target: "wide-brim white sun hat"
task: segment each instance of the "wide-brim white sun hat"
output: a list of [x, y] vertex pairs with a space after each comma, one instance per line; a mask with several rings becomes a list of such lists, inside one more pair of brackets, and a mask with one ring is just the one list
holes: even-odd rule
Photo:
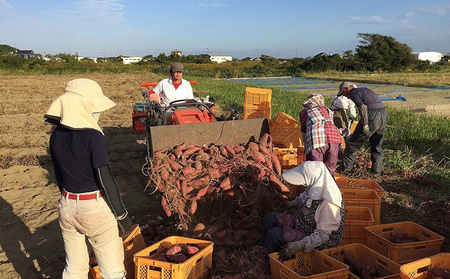
[[66, 86], [64, 94], [55, 99], [46, 113], [45, 116], [47, 118], [59, 120], [60, 124], [75, 129], [94, 129], [102, 131], [94, 117], [93, 114], [107, 110], [115, 106], [114, 102], [104, 95], [102, 90], [98, 83], [92, 80], [83, 78], [80, 78], [69, 81]]

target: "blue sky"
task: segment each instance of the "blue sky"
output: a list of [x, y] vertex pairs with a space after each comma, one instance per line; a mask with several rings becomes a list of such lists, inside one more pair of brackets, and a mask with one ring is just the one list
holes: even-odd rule
[[185, 55], [207, 53], [214, 55], [231, 55], [236, 58], [257, 57], [263, 54], [281, 58], [306, 57], [323, 52], [331, 54], [355, 49], [358, 44], [357, 33], [376, 33], [394, 37], [397, 41], [409, 45], [413, 51], [426, 51], [428, 43], [430, 51], [436, 51], [446, 54], [450, 49], [450, 1], [419, 0], [348, 0], [339, 1], [333, 0], [303, 1], [285, 0], [175, 0], [171, 1], [115, 0], [0, 0], [0, 44], [6, 44], [21, 49], [31, 49], [38, 53], [52, 54], [67, 53], [95, 57], [126, 55], [133, 56], [157, 55], [164, 52], [168, 54], [175, 49], [181, 50]]

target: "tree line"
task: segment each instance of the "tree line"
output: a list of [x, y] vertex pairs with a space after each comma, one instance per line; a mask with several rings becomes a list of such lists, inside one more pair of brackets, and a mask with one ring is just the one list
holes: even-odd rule
[[5, 49], [9, 51], [14, 48], [4, 45], [0, 46], [0, 68], [12, 71], [31, 71], [53, 73], [98, 72], [151, 71], [155, 73], [167, 73], [169, 65], [175, 61], [189, 64], [189, 73], [195, 75], [226, 78], [235, 77], [278, 76], [284, 75], [299, 76], [304, 72], [345, 71], [394, 72], [409, 70], [416, 71], [424, 71], [432, 69], [429, 62], [416, 60], [409, 45], [398, 42], [394, 37], [377, 34], [358, 33], [359, 43], [354, 51], [349, 49], [341, 54], [328, 55], [324, 52], [313, 57], [303, 58], [279, 59], [262, 54], [256, 61], [247, 57], [241, 60], [217, 64], [211, 61], [209, 54], [191, 55], [181, 56], [175, 53], [168, 55], [162, 53], [155, 57], [151, 55], [146, 56], [138, 63], [131, 65], [123, 65], [121, 56], [117, 57], [98, 58], [96, 63], [90, 59], [78, 60], [78, 55], [58, 54], [58, 61], [46, 61], [42, 59], [23, 59], [17, 56], [6, 55]]

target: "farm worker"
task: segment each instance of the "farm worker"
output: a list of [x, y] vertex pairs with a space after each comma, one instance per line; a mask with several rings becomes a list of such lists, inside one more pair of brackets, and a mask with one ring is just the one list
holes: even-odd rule
[[[175, 62], [171, 64], [170, 75], [172, 76], [162, 80], [149, 92], [150, 97], [153, 93], [160, 94], [163, 105], [167, 107], [172, 102], [177, 100], [190, 99], [194, 99], [192, 87], [190, 83], [186, 80], [182, 78], [184, 68], [182, 63], [178, 62]], [[173, 112], [167, 112], [165, 115], [165, 121], [169, 123]]]
[[382, 146], [384, 134], [386, 130], [388, 118], [387, 112], [384, 105], [376, 93], [369, 89], [364, 87], [356, 87], [353, 83], [346, 81], [339, 85], [338, 97], [342, 95], [351, 99], [359, 109], [361, 119], [358, 123], [352, 135], [348, 138], [344, 152], [343, 163], [343, 169], [345, 173], [350, 172], [353, 168], [354, 163], [356, 159], [357, 152], [367, 140], [369, 140], [371, 149], [371, 159], [372, 165], [371, 172], [375, 174], [380, 174], [382, 170], [383, 154]]
[[262, 245], [277, 252], [281, 260], [286, 260], [293, 257], [297, 251], [302, 250], [306, 253], [310, 252], [314, 249], [325, 249], [334, 247], [339, 245], [344, 232], [345, 214], [344, 203], [341, 193], [332, 176], [327, 169], [323, 162], [313, 161], [306, 161], [300, 165], [283, 173], [283, 178], [289, 183], [295, 185], [302, 185], [306, 187], [305, 191], [293, 200], [285, 203], [286, 208], [291, 210], [280, 213], [268, 213], [264, 216], [263, 223], [263, 232]]
[[[336, 127], [340, 129], [343, 128], [351, 128], [349, 124], [355, 120], [357, 115], [356, 112], [356, 108], [355, 104], [352, 100], [348, 98], [343, 95], [339, 96], [335, 96], [331, 102], [330, 108], [333, 112], [333, 120]], [[356, 89], [356, 85], [355, 86]]]
[[307, 161], [322, 161], [327, 167], [331, 174], [334, 174], [337, 166], [339, 148], [342, 141], [338, 129], [333, 123], [331, 110], [325, 107], [324, 99], [321, 94], [311, 94], [305, 102], [303, 102], [304, 109], [300, 112], [299, 117], [304, 145], [304, 150]]
[[103, 278], [125, 278], [124, 255], [124, 249], [121, 237], [125, 237], [130, 233], [132, 224], [131, 220], [120, 196], [119, 188], [112, 174], [103, 132], [97, 123], [100, 113], [115, 106], [114, 102], [105, 96], [100, 86], [93, 80], [80, 78], [69, 81], [65, 88], [65, 93], [60, 96], [53, 102], [45, 115], [46, 121], [57, 125], [50, 137], [50, 151], [57, 183], [62, 195], [59, 201], [59, 223], [61, 228], [66, 256], [66, 265], [61, 278], [86, 278], [89, 270], [89, 256], [86, 238], [92, 247], [99, 265], [99, 270]]

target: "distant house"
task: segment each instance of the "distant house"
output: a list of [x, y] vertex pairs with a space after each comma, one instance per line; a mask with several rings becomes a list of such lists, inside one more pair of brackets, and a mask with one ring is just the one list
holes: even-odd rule
[[171, 52], [171, 53], [174, 57], [176, 55], [183, 56], [182, 53], [182, 51], [176, 49]]
[[122, 57], [123, 63], [123, 64], [128, 65], [126, 64], [131, 64], [136, 63], [142, 60], [142, 57]]
[[220, 63], [224, 62], [231, 61], [233, 60], [232, 56], [220, 55], [211, 55], [210, 58], [211, 61], [214, 62]]
[[35, 57], [35, 55], [34, 51], [30, 50], [18, 50], [16, 54], [17, 55], [22, 58], [26, 59], [30, 59]]
[[442, 53], [436, 52], [426, 51], [428, 52], [415, 52], [413, 53], [415, 57], [419, 60], [426, 61], [430, 61], [430, 63], [433, 63], [440, 62], [444, 56]]

